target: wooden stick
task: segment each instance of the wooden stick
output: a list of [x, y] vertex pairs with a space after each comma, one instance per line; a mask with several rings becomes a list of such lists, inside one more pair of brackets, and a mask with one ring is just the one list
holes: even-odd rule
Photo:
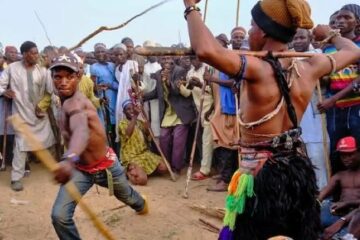
[[[236, 114], [236, 125], [235, 127], [236, 133], [238, 140], [237, 142], [240, 142], [240, 127], [239, 125], [240, 121], [239, 116], [240, 118], [239, 113], [239, 107], [238, 96], [237, 92], [240, 90], [238, 88], [237, 91], [235, 94], [235, 98]], [[238, 165], [240, 168], [241, 159], [242, 161], [241, 156], [241, 149], [239, 145], [238, 150]]]
[[130, 23], [130, 22], [139, 17], [156, 8], [171, 0], [164, 0], [150, 7], [138, 14], [134, 16], [125, 22], [117, 26], [113, 27], [102, 26], [87, 36], [83, 39], [77, 44], [69, 49], [69, 51], [71, 51], [82, 46], [83, 44], [95, 36], [103, 31], [110, 31], [117, 30], [124, 27]]
[[201, 213], [205, 214], [209, 216], [214, 217], [221, 220], [224, 218], [225, 214], [225, 209], [221, 208], [213, 208], [201, 205], [200, 205], [192, 204], [194, 205], [189, 205], [189, 209], [190, 208], [194, 210], [199, 211]]
[[[136, 80], [135, 85], [136, 89], [135, 89], [137, 97], [138, 95], [141, 105], [141, 113], [143, 118], [146, 123], [148, 123], [149, 127], [148, 129], [151, 137], [158, 151], [168, 170], [172, 180], [175, 182], [177, 179], [177, 178], [172, 170], [170, 165], [165, 156], [161, 148], [156, 140], [155, 136], [151, 128], [151, 125], [145, 113], [143, 106], [142, 96], [140, 93], [138, 82]], [[136, 69], [134, 63], [134, 70]]]
[[239, 21], [240, 7], [240, 0], [237, 0], [237, 5], [236, 20], [236, 25], [234, 26], [238, 27], [239, 25]]
[[187, 176], [184, 194], [183, 193], [183, 197], [187, 199], [188, 197], [188, 189], [191, 178], [192, 171], [194, 158], [195, 154], [197, 139], [201, 122], [201, 118], [202, 114], [204, 101], [205, 95], [205, 90], [208, 82], [204, 81], [203, 84], [201, 91], [201, 95], [200, 102], [199, 111], [197, 119], [195, 134], [193, 142], [192, 147], [190, 158], [189, 165], [187, 172]]
[[[151, 128], [151, 126], [149, 126], [149, 132], [152, 139], [155, 144], [156, 147], [159, 152], [161, 157], [165, 164], [170, 174], [171, 178], [174, 182], [178, 179], [177, 178], [171, 168], [171, 167], [164, 154], [160, 147], [155, 138], [155, 136]], [[143, 108], [143, 106], [141, 110], [142, 112], [142, 117], [143, 117], [145, 121], [149, 123], [149, 122]]]
[[[323, 138], [323, 149], [325, 160], [326, 169], [327, 175], [327, 180], [329, 180], [331, 176], [331, 166], [328, 151], [327, 134], [326, 122], [326, 118], [325, 113], [321, 113], [322, 132]], [[318, 95], [318, 98], [319, 102], [322, 102], [322, 96], [320, 84], [319, 80], [318, 79], [316, 87]]]
[[[194, 51], [190, 48], [182, 48], [160, 47], [137, 47], [139, 48], [135, 48], [135, 53], [139, 55], [146, 56], [189, 56], [196, 55]], [[293, 51], [287, 51], [285, 52], [273, 52], [274, 57], [281, 58], [290, 58], [301, 57], [303, 58], [307, 57], [311, 57], [319, 55], [320, 53], [297, 52]], [[262, 51], [254, 52], [256, 51], [234, 50], [226, 50], [228, 51], [232, 51], [237, 54], [240, 55], [250, 56], [257, 57], [265, 57], [268, 53], [268, 51]]]
[[205, 7], [203, 20], [204, 24], [206, 21], [208, 6], [208, 0], [206, 0], [205, 3]]
[[4, 115], [4, 124], [3, 141], [2, 158], [0, 169], [0, 171], [5, 171], [6, 169], [6, 159], [7, 137], [7, 119], [9, 112], [8, 106], [8, 102], [6, 98], [3, 99]]
[[209, 222], [201, 218], [199, 218], [199, 221], [206, 226], [218, 233], [219, 231], [220, 233], [220, 228]]
[[[65, 186], [65, 187], [69, 194], [79, 205], [85, 212], [102, 235], [107, 239], [111, 240], [115, 240], [115, 238], [109, 231], [103, 222], [102, 223], [93, 211], [92, 211], [90, 207], [85, 204], [85, 202], [81, 201], [82, 196], [81, 194], [73, 182], [70, 180]], [[31, 145], [35, 149], [45, 149], [42, 145], [35, 137], [31, 132], [31, 131], [24, 121], [22, 120], [20, 116], [16, 114], [12, 116], [8, 119], [13, 125], [17, 132], [19, 132], [25, 139], [27, 143]], [[47, 150], [39, 150], [34, 152], [38, 159], [52, 172], [53, 172], [59, 168], [59, 166], [57, 162]]]

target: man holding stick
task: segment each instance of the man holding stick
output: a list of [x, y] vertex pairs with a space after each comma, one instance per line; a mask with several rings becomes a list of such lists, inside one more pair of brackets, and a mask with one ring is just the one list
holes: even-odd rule
[[235, 53], [223, 48], [216, 40], [204, 24], [196, 4], [199, 0], [184, 0], [186, 9], [184, 14], [187, 19], [192, 48], [200, 59], [241, 82], [240, 111], [241, 139], [239, 143], [241, 147], [242, 161], [229, 186], [229, 195], [226, 201], [226, 214], [224, 220], [225, 228], [221, 231], [220, 239], [264, 239], [281, 234], [297, 239], [317, 239], [319, 230], [319, 213], [316, 199], [317, 191], [315, 175], [312, 164], [304, 152], [302, 143], [299, 138], [301, 131], [298, 124], [310, 99], [318, 78], [344, 67], [360, 58], [360, 50], [349, 40], [341, 37], [338, 31], [331, 30], [329, 26], [319, 26], [313, 31], [317, 41], [325, 40], [334, 44], [339, 51], [332, 55], [318, 55], [306, 60], [276, 59], [270, 51], [287, 51], [287, 42], [290, 42], [299, 27], [309, 29], [313, 27], [309, 5], [304, 0], [264, 0], [257, 3], [252, 10], [252, 27], [249, 33], [249, 43], [252, 51], [264, 50], [270, 53], [263, 59], [247, 56], [239, 56]]
[[80, 80], [79, 65], [75, 57], [70, 54], [65, 54], [55, 59], [51, 67], [51, 73], [55, 87], [61, 100], [60, 128], [64, 139], [67, 151], [63, 156], [58, 168], [55, 172], [55, 179], [62, 184], [52, 210], [52, 219], [55, 230], [60, 239], [81, 239], [72, 218], [77, 203], [70, 196], [63, 185], [71, 179], [83, 195], [95, 184], [109, 188], [110, 195], [114, 194], [117, 198], [128, 205], [140, 214], [146, 214], [148, 209], [146, 200], [142, 197], [127, 182], [124, 169], [121, 167], [116, 155], [112, 149], [106, 145], [106, 135], [94, 106], [84, 95], [77, 90], [78, 84]]

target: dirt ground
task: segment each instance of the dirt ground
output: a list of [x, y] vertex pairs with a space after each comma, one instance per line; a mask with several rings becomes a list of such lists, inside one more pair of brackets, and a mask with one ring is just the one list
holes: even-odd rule
[[[220, 220], [202, 214], [189, 208], [189, 205], [196, 204], [212, 207], [223, 207], [226, 193], [215, 193], [206, 191], [207, 186], [215, 182], [210, 179], [198, 182], [190, 182], [189, 199], [182, 199], [186, 177], [184, 173], [176, 183], [172, 182], [168, 176], [160, 177], [152, 177], [146, 187], [134, 187], [149, 198], [150, 214], [146, 216], [137, 216], [130, 207], [115, 208], [124, 205], [114, 197], [109, 197], [107, 189], [99, 187], [99, 191], [94, 187], [87, 193], [83, 199], [106, 224], [117, 239], [136, 240], [150, 239], [155, 240], [175, 240], [179, 239], [200, 240], [205, 240], [217, 239], [217, 234], [205, 229], [204, 225], [200, 223], [199, 218], [204, 219], [220, 228], [222, 224]], [[47, 239], [57, 239], [51, 223], [50, 214], [52, 205], [59, 187], [53, 182], [50, 174], [39, 164], [33, 163], [30, 177], [24, 178], [24, 192], [13, 192], [10, 188], [10, 166], [6, 172], [0, 172], [0, 240]], [[88, 240], [103, 239], [82, 210], [77, 207], [74, 218], [82, 238]]]

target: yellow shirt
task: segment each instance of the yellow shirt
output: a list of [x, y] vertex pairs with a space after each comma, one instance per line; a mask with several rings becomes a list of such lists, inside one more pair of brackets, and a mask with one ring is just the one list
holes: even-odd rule
[[169, 90], [168, 87], [165, 82], [163, 82], [164, 96], [164, 100], [166, 104], [166, 108], [163, 120], [162, 119], [161, 127], [171, 127], [182, 124], [182, 122], [180, 118], [177, 115], [175, 111], [171, 105], [168, 99], [169, 94]]

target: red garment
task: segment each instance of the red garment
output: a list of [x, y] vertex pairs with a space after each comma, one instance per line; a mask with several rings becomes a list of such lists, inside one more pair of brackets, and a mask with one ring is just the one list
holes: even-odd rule
[[88, 173], [93, 174], [100, 171], [104, 170], [113, 165], [114, 162], [117, 161], [117, 157], [115, 152], [111, 149], [113, 148], [108, 147], [107, 152], [105, 156], [101, 158], [97, 161], [90, 165], [76, 164], [76, 168], [81, 171], [87, 172]]

